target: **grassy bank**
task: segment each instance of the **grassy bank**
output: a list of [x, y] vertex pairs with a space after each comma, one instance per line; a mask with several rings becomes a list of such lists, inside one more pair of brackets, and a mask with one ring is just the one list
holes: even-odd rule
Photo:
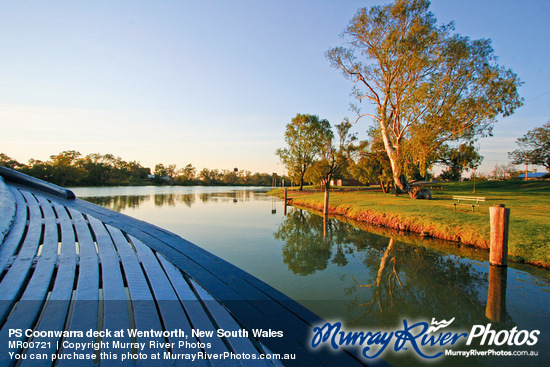
[[[354, 220], [397, 229], [423, 233], [430, 236], [459, 242], [465, 244], [485, 248], [489, 247], [489, 207], [495, 204], [505, 204], [511, 211], [509, 238], [509, 260], [527, 263], [550, 268], [550, 181], [534, 181], [528, 182], [516, 181], [514, 182], [481, 182], [476, 184], [476, 193], [472, 192], [472, 182], [452, 183], [444, 183], [440, 189], [432, 189], [433, 200], [411, 200], [408, 195], [395, 196], [383, 193], [375, 187], [359, 191], [339, 191], [331, 192], [329, 208], [331, 213], [345, 216]], [[288, 198], [294, 204], [322, 211], [323, 199], [323, 192], [288, 190]], [[455, 211], [452, 198], [453, 195], [486, 197], [487, 201], [479, 205], [473, 214], [470, 206], [459, 206], [459, 210]], [[278, 189], [270, 192], [274, 195], [282, 196], [282, 190]]]

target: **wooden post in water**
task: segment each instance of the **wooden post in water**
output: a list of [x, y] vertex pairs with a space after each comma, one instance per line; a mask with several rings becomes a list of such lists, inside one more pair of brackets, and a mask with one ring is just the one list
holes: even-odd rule
[[507, 263], [510, 209], [505, 208], [504, 204], [495, 204], [490, 210], [490, 263], [489, 282], [488, 297], [486, 309], [486, 317], [493, 322], [501, 322], [506, 312]]
[[285, 187], [284, 192], [284, 213], [283, 213], [286, 217], [287, 211], [287, 190]]
[[510, 209], [506, 209], [503, 204], [494, 204], [496, 205], [490, 208], [490, 264], [497, 266], [507, 266], [508, 244], [508, 233], [509, 225]]
[[327, 216], [329, 212], [328, 205], [329, 207], [329, 189], [327, 188], [325, 188], [324, 204], [323, 213], [324, 216]]
[[507, 267], [496, 266], [490, 265], [489, 279], [488, 296], [486, 308], [486, 317], [492, 322], [497, 323], [503, 321], [506, 313], [506, 298], [507, 276]]

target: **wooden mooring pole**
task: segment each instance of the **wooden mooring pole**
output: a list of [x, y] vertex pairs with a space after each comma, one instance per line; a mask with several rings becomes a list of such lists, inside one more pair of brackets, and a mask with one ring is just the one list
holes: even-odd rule
[[490, 208], [490, 264], [496, 266], [507, 266], [508, 244], [508, 235], [509, 225], [510, 209], [505, 208], [504, 204], [496, 204]]
[[326, 216], [329, 214], [329, 189], [325, 188], [324, 202], [323, 211], [323, 215]]
[[503, 321], [506, 314], [507, 267], [508, 241], [510, 209], [505, 208], [504, 204], [495, 204], [490, 210], [490, 262], [489, 277], [488, 298], [486, 308], [486, 317], [492, 322], [498, 323]]
[[505, 320], [506, 310], [506, 299], [507, 277], [507, 267], [495, 266], [491, 265], [489, 271], [489, 278], [488, 295], [486, 309], [486, 316], [491, 322], [498, 323]]
[[287, 211], [287, 190], [285, 187], [284, 192], [284, 201], [283, 206], [284, 204], [284, 211], [283, 213], [286, 217]]

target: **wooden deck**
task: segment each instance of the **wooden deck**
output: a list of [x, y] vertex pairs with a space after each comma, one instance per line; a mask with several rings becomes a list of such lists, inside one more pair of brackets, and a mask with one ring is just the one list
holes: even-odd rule
[[[1, 169], [0, 173], [5, 179], [7, 186], [0, 180], [0, 188], [12, 195], [15, 203], [13, 220], [0, 248], [0, 365], [44, 366], [113, 365], [188, 365], [259, 366], [288, 365], [312, 366], [321, 365], [363, 365], [361, 359], [345, 351], [336, 353], [308, 348], [312, 327], [322, 322], [318, 317], [294, 301], [249, 274], [174, 234], [152, 225], [75, 198], [70, 191]], [[214, 331], [220, 329], [247, 332], [247, 337], [232, 336], [220, 337], [206, 333], [197, 336], [196, 331]], [[284, 337], [253, 337], [252, 329], [283, 331]], [[127, 329], [145, 331], [167, 331], [161, 336], [130, 336]], [[182, 359], [165, 359], [169, 352], [175, 357], [201, 353], [206, 357], [193, 361]], [[213, 359], [204, 354], [235, 354], [236, 358]], [[277, 360], [277, 355], [295, 354], [297, 359]], [[98, 335], [70, 335], [70, 331], [94, 332]], [[37, 360], [29, 358], [42, 355], [60, 358], [52, 363], [52, 358]], [[121, 360], [136, 353], [143, 353], [146, 357]], [[65, 331], [66, 335], [46, 335], [46, 331]], [[76, 355], [95, 355], [95, 359], [76, 359]], [[128, 343], [127, 347], [113, 348], [116, 343]], [[71, 343], [82, 343], [78, 353]], [[8, 217], [11, 208], [0, 205]], [[14, 354], [21, 354], [21, 359], [15, 359]], [[25, 335], [25, 331], [32, 332], [34, 336]], [[113, 334], [120, 330], [125, 331], [120, 335]]]

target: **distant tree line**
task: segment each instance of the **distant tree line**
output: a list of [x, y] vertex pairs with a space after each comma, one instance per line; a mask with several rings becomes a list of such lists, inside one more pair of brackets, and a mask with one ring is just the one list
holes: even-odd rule
[[180, 169], [174, 164], [165, 165], [160, 163], [155, 166], [153, 172], [150, 167], [145, 167], [136, 161], [126, 161], [111, 154], [104, 154], [95, 153], [84, 156], [80, 152], [73, 150], [68, 150], [52, 156], [46, 161], [31, 159], [25, 164], [19, 162], [4, 153], [0, 153], [0, 165], [61, 186], [99, 186], [122, 185], [145, 185], [149, 184], [164, 185], [233, 185], [270, 186], [272, 182], [272, 175], [267, 173], [253, 173], [249, 171], [208, 169], [204, 168], [199, 173], [191, 163]]

